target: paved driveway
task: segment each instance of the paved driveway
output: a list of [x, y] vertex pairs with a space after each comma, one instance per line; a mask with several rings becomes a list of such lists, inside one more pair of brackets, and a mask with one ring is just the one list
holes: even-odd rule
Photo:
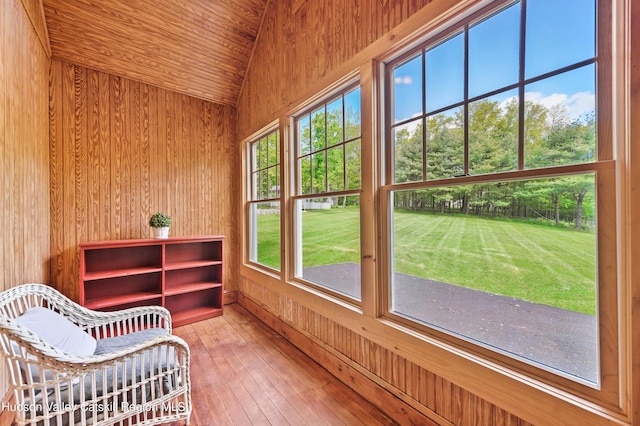
[[[417, 320], [472, 341], [480, 342], [497, 349], [595, 383], [598, 376], [598, 342], [597, 317], [526, 301], [403, 274], [396, 273], [394, 277], [393, 310], [400, 314]], [[360, 292], [360, 277], [359, 264], [346, 263], [305, 268], [303, 274], [308, 279], [350, 296], [358, 296]]]

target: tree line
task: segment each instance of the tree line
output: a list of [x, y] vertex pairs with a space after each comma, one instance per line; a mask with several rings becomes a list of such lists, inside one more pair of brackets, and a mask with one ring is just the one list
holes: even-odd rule
[[[524, 126], [524, 167], [530, 169], [575, 164], [594, 161], [596, 148], [595, 115], [591, 114], [572, 119], [562, 104], [549, 107], [532, 101], [524, 102], [524, 120], [520, 119], [518, 98], [502, 102], [486, 99], [469, 104], [467, 115], [462, 107], [417, 119], [396, 127], [392, 135], [394, 150], [394, 183], [429, 181], [463, 175], [466, 155], [469, 175], [479, 175], [518, 170], [519, 126]], [[556, 225], [569, 224], [578, 229], [590, 228], [595, 220], [595, 177], [592, 173], [540, 179], [461, 185], [424, 189], [395, 191], [394, 207], [415, 211], [458, 214], [542, 221]], [[360, 188], [360, 139], [343, 142], [360, 134], [360, 111], [345, 110], [344, 121], [341, 110], [328, 108], [310, 114], [300, 121], [298, 129], [300, 182], [303, 195]], [[274, 185], [278, 175], [264, 180]], [[355, 196], [349, 203], [358, 203]], [[465, 137], [468, 147], [465, 153]]]
[[[470, 104], [466, 122], [463, 108], [437, 114], [399, 126], [394, 132], [394, 178], [396, 183], [432, 180], [455, 177], [464, 173], [464, 160], [467, 155], [469, 174], [478, 175], [517, 170], [519, 128], [520, 124], [518, 99], [512, 99], [506, 102], [483, 100]], [[548, 221], [559, 227], [562, 223], [571, 223], [576, 229], [589, 228], [594, 221], [595, 207], [595, 178], [591, 173], [550, 178], [453, 186], [395, 192], [394, 207], [417, 211]], [[593, 114], [571, 119], [563, 105], [547, 107], [542, 104], [526, 101], [524, 116], [524, 162], [527, 169], [583, 163], [595, 161], [595, 118]], [[468, 150], [464, 152], [464, 137], [468, 139]]]

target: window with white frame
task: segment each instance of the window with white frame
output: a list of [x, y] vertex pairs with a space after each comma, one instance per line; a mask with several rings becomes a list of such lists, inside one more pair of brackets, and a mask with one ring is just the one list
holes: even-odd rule
[[385, 62], [386, 105], [385, 110], [386, 157], [383, 195], [389, 204], [389, 259], [388, 312], [392, 317], [487, 348], [513, 359], [597, 388], [601, 383], [599, 313], [602, 308], [598, 295], [605, 268], [599, 268], [598, 240], [604, 231], [597, 215], [612, 199], [596, 190], [602, 182], [612, 189], [615, 184], [610, 170], [611, 140], [598, 131], [598, 71], [595, 0], [525, 0], [506, 3], [497, 10], [485, 10], [432, 37], [413, 50]]
[[295, 139], [295, 154], [297, 183], [295, 191], [296, 230], [295, 253], [295, 276], [307, 282], [341, 296], [358, 301], [361, 299], [360, 269], [360, 238], [361, 134], [360, 88], [353, 83], [337, 94], [296, 115], [294, 119]]
[[248, 218], [249, 222], [248, 233], [249, 260], [275, 270], [280, 270], [281, 266], [280, 200], [280, 181], [281, 177], [280, 158], [280, 136], [278, 130], [273, 130], [260, 138], [248, 144], [249, 183]]

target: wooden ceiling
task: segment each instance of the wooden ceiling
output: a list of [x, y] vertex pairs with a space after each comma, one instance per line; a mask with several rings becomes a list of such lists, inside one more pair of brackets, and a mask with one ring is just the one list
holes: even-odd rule
[[53, 58], [142, 82], [221, 104], [236, 105], [268, 0], [42, 0]]

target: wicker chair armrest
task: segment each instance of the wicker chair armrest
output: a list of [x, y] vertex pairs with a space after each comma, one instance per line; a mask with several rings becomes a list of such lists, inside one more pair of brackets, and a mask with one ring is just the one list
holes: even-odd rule
[[170, 334], [172, 330], [172, 321], [170, 313], [166, 308], [159, 306], [144, 306], [109, 312], [104, 312], [91, 310], [78, 305], [78, 309], [73, 312], [61, 312], [68, 318], [89, 333], [99, 338], [123, 334], [141, 330], [151, 327], [158, 327], [163, 328]]
[[[77, 356], [60, 350], [41, 339], [33, 333], [23, 334], [9, 330], [4, 330], [6, 335], [20, 346], [26, 349], [27, 355], [36, 356], [43, 367], [73, 375], [75, 370], [83, 371], [101, 368], [101, 365], [112, 362], [122, 361], [143, 353], [154, 347], [164, 345], [173, 347], [188, 360], [190, 353], [189, 347], [184, 340], [177, 336], [169, 334], [151, 338], [122, 350], [98, 355], [82, 356]], [[0, 326], [6, 328], [5, 324]]]
[[141, 354], [155, 347], [165, 345], [173, 348], [187, 360], [189, 359], [190, 351], [189, 347], [183, 339], [174, 335], [164, 335], [155, 337], [122, 350], [103, 354], [90, 356], [81, 358], [86, 368], [93, 365], [100, 365], [106, 363], [123, 361], [127, 359]]

